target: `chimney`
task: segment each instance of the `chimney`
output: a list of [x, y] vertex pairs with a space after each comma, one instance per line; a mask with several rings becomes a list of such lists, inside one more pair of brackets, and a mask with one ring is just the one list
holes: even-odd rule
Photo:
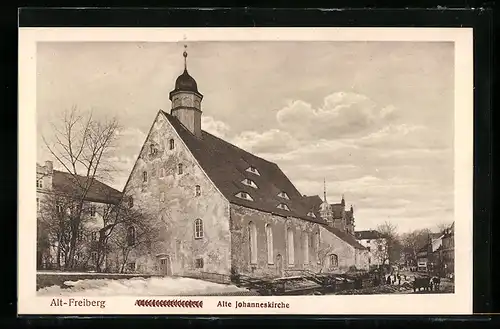
[[48, 161], [45, 161], [45, 166], [48, 173], [51, 174], [53, 173], [53, 163], [54, 162], [46, 160]]

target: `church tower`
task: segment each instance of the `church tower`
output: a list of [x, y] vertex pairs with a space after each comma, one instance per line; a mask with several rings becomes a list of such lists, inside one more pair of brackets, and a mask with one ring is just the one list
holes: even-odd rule
[[204, 96], [197, 90], [197, 84], [193, 77], [190, 76], [187, 69], [187, 57], [188, 55], [186, 50], [187, 46], [185, 46], [185, 51], [183, 52], [184, 62], [184, 71], [176, 80], [174, 90], [170, 92], [169, 98], [172, 103], [171, 115], [175, 117], [194, 135], [201, 138], [201, 117], [202, 113], [201, 108], [201, 102]]
[[326, 182], [324, 179], [324, 197], [323, 202], [320, 206], [320, 216], [331, 226], [333, 226], [333, 214], [332, 209], [329, 203], [327, 202], [326, 197]]

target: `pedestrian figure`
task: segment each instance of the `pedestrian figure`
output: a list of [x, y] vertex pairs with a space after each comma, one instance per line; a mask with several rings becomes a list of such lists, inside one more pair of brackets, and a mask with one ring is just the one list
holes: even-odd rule
[[390, 274], [387, 278], [386, 283], [390, 285], [392, 282], [391, 281], [391, 277]]
[[401, 285], [401, 277], [398, 273], [397, 277], [398, 281], [398, 285]]

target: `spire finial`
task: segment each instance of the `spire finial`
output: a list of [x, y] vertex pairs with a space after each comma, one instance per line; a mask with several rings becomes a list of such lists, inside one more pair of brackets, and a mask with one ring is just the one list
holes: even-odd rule
[[324, 177], [324, 202], [326, 202], [326, 180]]
[[185, 51], [184, 49], [183, 55], [184, 59], [184, 63], [185, 71], [187, 71], [187, 57], [188, 55], [187, 50], [187, 46], [185, 43], [184, 47]]

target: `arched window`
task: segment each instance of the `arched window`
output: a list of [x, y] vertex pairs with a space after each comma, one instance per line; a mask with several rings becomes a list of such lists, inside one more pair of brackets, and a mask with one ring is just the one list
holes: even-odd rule
[[294, 236], [293, 232], [291, 228], [288, 228], [287, 231], [287, 239], [288, 259], [288, 264], [290, 265], [294, 265]]
[[200, 196], [201, 194], [201, 189], [200, 185], [196, 185], [195, 188], [195, 196]]
[[270, 224], [267, 224], [266, 227], [266, 232], [267, 248], [267, 252], [268, 264], [272, 264], [274, 263], [274, 259], [273, 240], [273, 235], [272, 228]]
[[303, 238], [303, 240], [304, 264], [309, 264], [309, 233], [304, 233]]
[[330, 268], [333, 269], [337, 268], [338, 266], [338, 256], [335, 254], [331, 254], [330, 257]]
[[257, 229], [255, 223], [251, 222], [249, 222], [249, 236], [250, 256], [250, 260], [251, 264], [257, 264]]
[[179, 175], [183, 174], [183, 164], [178, 164], [178, 173]]
[[170, 139], [169, 142], [169, 149], [172, 150], [174, 149], [174, 139]]
[[148, 178], [147, 171], [143, 171], [143, 182], [147, 182]]
[[132, 246], [135, 245], [136, 236], [136, 232], [135, 227], [131, 226], [130, 226], [127, 231], [127, 242], [128, 246]]
[[322, 262], [321, 261], [319, 254], [320, 248], [320, 237], [319, 232], [317, 232], [314, 234], [313, 243], [314, 253], [318, 264]]
[[204, 233], [203, 230], [203, 221], [200, 219], [196, 219], [195, 222], [195, 239], [199, 239], [203, 238]]

